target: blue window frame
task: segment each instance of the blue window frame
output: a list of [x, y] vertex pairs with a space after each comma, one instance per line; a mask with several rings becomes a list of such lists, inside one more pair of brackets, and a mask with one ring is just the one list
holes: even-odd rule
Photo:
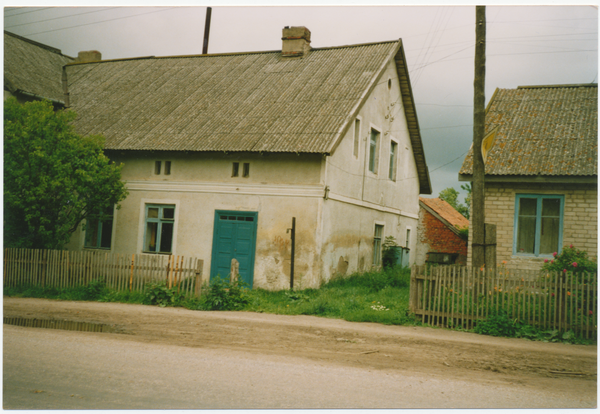
[[148, 204], [146, 206], [144, 246], [143, 251], [146, 253], [159, 253], [168, 254], [172, 253], [175, 215], [175, 205], [162, 205]]
[[555, 252], [560, 252], [562, 242], [564, 207], [564, 196], [559, 195], [516, 194], [514, 230], [513, 254], [529, 256], [550, 256]]

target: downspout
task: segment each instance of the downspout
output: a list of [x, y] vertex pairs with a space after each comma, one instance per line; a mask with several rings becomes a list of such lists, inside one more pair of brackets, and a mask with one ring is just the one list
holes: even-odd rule
[[64, 97], [64, 104], [65, 108], [69, 108], [70, 106], [70, 99], [69, 95], [67, 77], [66, 66], [63, 66], [62, 71], [62, 82]]

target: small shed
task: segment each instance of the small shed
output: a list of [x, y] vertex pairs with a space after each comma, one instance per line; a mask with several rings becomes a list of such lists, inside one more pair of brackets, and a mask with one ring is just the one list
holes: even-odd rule
[[416, 263], [420, 265], [427, 263], [452, 264], [466, 264], [468, 250], [467, 241], [460, 231], [469, 227], [469, 220], [462, 215], [447, 202], [439, 198], [427, 198], [419, 197], [420, 210], [419, 215], [418, 240], [416, 251]]

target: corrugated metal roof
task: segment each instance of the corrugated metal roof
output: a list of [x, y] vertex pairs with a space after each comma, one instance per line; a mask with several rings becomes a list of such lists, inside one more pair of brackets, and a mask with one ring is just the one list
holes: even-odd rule
[[469, 226], [469, 220], [462, 215], [447, 202], [439, 198], [426, 198], [420, 197], [419, 201], [432, 210], [445, 220], [451, 225], [460, 230], [461, 229]]
[[[488, 154], [485, 169], [485, 175], [532, 175], [555, 176], [597, 176], [598, 124], [598, 89], [595, 85], [555, 85], [520, 87], [516, 89], [497, 89], [489, 104], [486, 113], [486, 133], [498, 127], [494, 145]], [[465, 159], [459, 175], [472, 175], [472, 148]]]
[[399, 45], [398, 41], [331, 48], [313, 49], [304, 59], [282, 58], [280, 51], [237, 54], [119, 60], [67, 66], [71, 107], [77, 112], [76, 128], [80, 134], [101, 134], [106, 136], [106, 149], [129, 150], [295, 152], [329, 153], [338, 138], [349, 113], [357, 106], [364, 92], [374, 82], [383, 64], [392, 58]]
[[54, 101], [64, 103], [64, 94], [62, 84], [62, 67], [66, 64], [72, 62], [73, 58], [63, 55], [60, 50], [44, 45], [5, 31], [4, 36], [4, 72], [5, 88], [12, 93], [23, 92]]

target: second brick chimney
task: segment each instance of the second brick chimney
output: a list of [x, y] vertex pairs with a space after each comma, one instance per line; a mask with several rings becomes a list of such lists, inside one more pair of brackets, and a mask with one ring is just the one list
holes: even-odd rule
[[77, 58], [74, 62], [81, 63], [85, 63], [89, 62], [100, 61], [102, 60], [102, 56], [100, 52], [95, 50], [93, 51], [80, 51]]
[[310, 45], [311, 39], [310, 40], [311, 33], [307, 28], [302, 26], [298, 27], [291, 27], [287, 26], [283, 28], [282, 47], [282, 57], [302, 57], [306, 55], [310, 49]]

